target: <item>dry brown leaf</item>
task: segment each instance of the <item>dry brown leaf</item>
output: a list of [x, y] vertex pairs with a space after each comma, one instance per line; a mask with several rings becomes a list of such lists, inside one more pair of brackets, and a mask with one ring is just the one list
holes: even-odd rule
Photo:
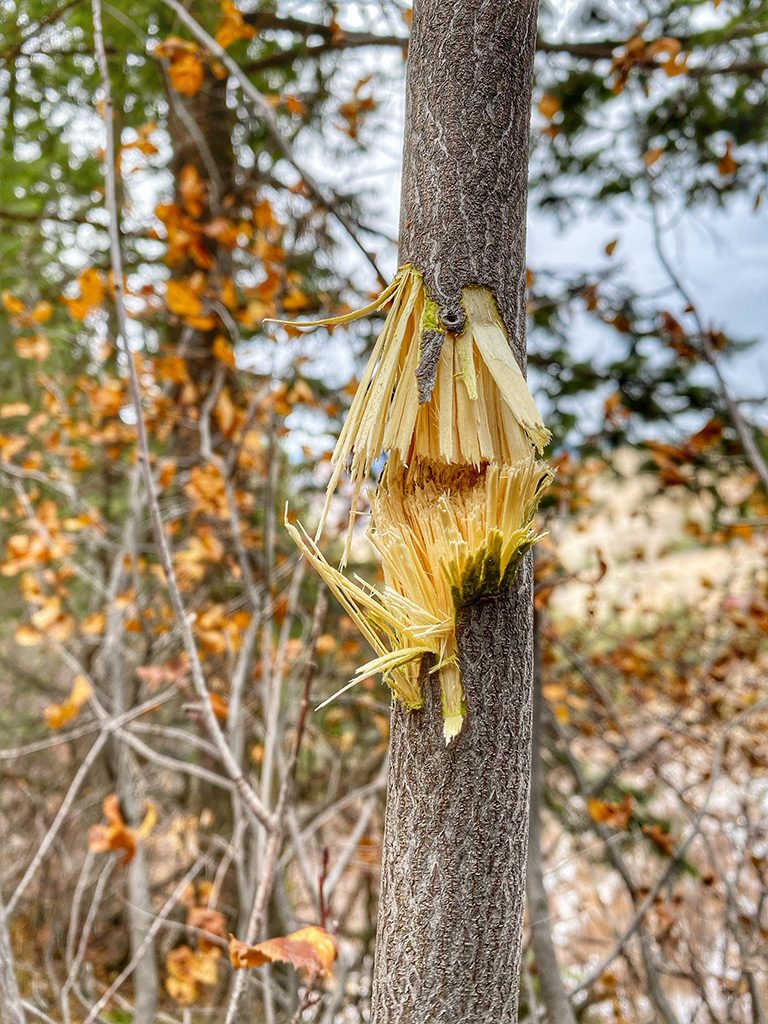
[[271, 939], [254, 946], [249, 945], [230, 936], [229, 952], [232, 965], [237, 969], [256, 967], [271, 963], [280, 962], [289, 964], [309, 978], [318, 976], [329, 977], [332, 972], [332, 966], [338, 954], [337, 940], [324, 929], [316, 926], [309, 926], [283, 937]]
[[184, 1006], [194, 1003], [200, 995], [200, 986], [209, 987], [215, 985], [218, 979], [218, 962], [221, 951], [212, 947], [207, 950], [194, 951], [187, 945], [181, 945], [167, 954], [166, 961], [167, 976], [165, 983], [166, 990], [177, 1003]]
[[589, 798], [587, 802], [588, 813], [595, 822], [608, 825], [616, 829], [626, 829], [632, 816], [632, 807], [633, 801], [631, 795], [627, 794], [621, 802], [604, 801], [597, 798]]
[[77, 675], [74, 681], [70, 695], [62, 704], [49, 705], [44, 711], [44, 719], [49, 728], [57, 730], [76, 717], [82, 707], [86, 704], [92, 693], [92, 687], [88, 680], [82, 675]]
[[726, 143], [725, 151], [718, 164], [718, 170], [721, 176], [726, 177], [735, 174], [739, 166], [733, 155], [733, 141], [729, 139]]
[[157, 822], [157, 812], [154, 804], [149, 803], [143, 821], [137, 829], [132, 829], [124, 822], [119, 800], [116, 794], [111, 794], [104, 799], [103, 812], [108, 825], [93, 825], [89, 831], [89, 847], [94, 852], [124, 851], [123, 864], [128, 864], [135, 855], [137, 844], [149, 835]]
[[207, 191], [205, 183], [197, 168], [191, 164], [186, 164], [181, 170], [179, 177], [179, 190], [184, 207], [191, 217], [199, 218], [204, 211], [207, 199]]

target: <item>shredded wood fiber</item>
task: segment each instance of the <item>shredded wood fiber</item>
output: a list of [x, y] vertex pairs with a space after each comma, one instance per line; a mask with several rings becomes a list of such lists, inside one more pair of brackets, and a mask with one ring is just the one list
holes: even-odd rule
[[[371, 304], [345, 316], [300, 324], [309, 327], [349, 323], [391, 304], [336, 444], [326, 499], [315, 537], [287, 523], [291, 536], [372, 646], [377, 657], [361, 666], [346, 689], [368, 675], [381, 673], [396, 697], [412, 710], [424, 704], [419, 679], [423, 657], [430, 656], [430, 672], [439, 672], [446, 743], [459, 734], [467, 711], [458, 665], [457, 620], [462, 609], [472, 602], [495, 596], [511, 585], [521, 560], [537, 539], [533, 519], [542, 493], [551, 480], [551, 471], [536, 458], [550, 439], [511, 349], [494, 297], [489, 289], [471, 284], [462, 291], [465, 325], [457, 336], [446, 329], [417, 269], [405, 264], [387, 289]], [[383, 565], [384, 587], [378, 590], [360, 578], [344, 575], [359, 496], [382, 452], [389, 457], [372, 500], [368, 535]], [[347, 539], [339, 570], [329, 564], [317, 546], [344, 468], [349, 468], [353, 491]]]

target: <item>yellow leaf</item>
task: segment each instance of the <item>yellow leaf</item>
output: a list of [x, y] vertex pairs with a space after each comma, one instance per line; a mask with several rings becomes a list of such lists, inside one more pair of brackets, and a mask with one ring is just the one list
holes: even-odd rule
[[92, 686], [85, 676], [79, 675], [75, 677], [69, 700], [75, 705], [78, 710], [89, 700], [92, 693]]
[[65, 724], [75, 718], [92, 694], [92, 687], [88, 680], [81, 674], [75, 678], [69, 698], [60, 705], [51, 705], [45, 708], [44, 713], [45, 722], [51, 729], [58, 730]]
[[166, 961], [166, 969], [168, 973], [165, 984], [167, 992], [181, 1005], [189, 1005], [197, 1000], [200, 994], [199, 986], [214, 986], [218, 979], [218, 969], [219, 949], [211, 946], [206, 950], [194, 951], [187, 945], [181, 945], [167, 954]]
[[80, 275], [79, 280], [81, 295], [82, 298], [90, 308], [98, 305], [102, 302], [105, 292], [105, 287], [103, 278], [101, 272], [94, 268], [88, 268]]
[[299, 288], [292, 288], [285, 296], [282, 303], [283, 308], [287, 311], [292, 312], [303, 310], [311, 306], [313, 301]]
[[86, 616], [80, 626], [80, 631], [88, 637], [97, 637], [102, 635], [106, 626], [106, 615], [101, 611], [95, 611], [91, 614]]
[[169, 995], [181, 1006], [188, 1006], [192, 1004], [196, 1001], [198, 994], [198, 988], [193, 978], [178, 978], [170, 974], [165, 981], [165, 988]]
[[568, 695], [568, 690], [563, 684], [547, 684], [542, 687], [543, 695], [547, 701], [554, 702], [565, 700]]
[[95, 268], [88, 268], [80, 274], [78, 281], [80, 289], [79, 297], [72, 299], [64, 299], [69, 309], [70, 315], [77, 320], [83, 320], [91, 311], [102, 303], [105, 293], [105, 285], [102, 273]]

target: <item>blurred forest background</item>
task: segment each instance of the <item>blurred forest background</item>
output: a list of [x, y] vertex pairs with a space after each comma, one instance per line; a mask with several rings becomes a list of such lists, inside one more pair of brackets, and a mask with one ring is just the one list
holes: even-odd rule
[[[368, 1018], [386, 765], [389, 691], [373, 678], [314, 713], [367, 656], [350, 621], [300, 562], [283, 527], [284, 508], [311, 525], [329, 474], [330, 451], [378, 322], [310, 333], [263, 324], [264, 317], [327, 315], [365, 304], [394, 274], [403, 81], [410, 11], [403, 1], [150, 0], [104, 4], [104, 38], [114, 100], [129, 342], [140, 384], [160, 505], [183, 616], [171, 601], [141, 476], [126, 360], [120, 348], [104, 198], [104, 111], [90, 3], [79, 0], [0, 0], [0, 884], [21, 995], [29, 1021], [190, 1024], [247, 1021], [355, 1024]], [[764, 1024], [768, 1019], [768, 543], [765, 188], [768, 183], [768, 5], [762, 0], [577, 0], [542, 4], [532, 130], [529, 284], [531, 384], [555, 439], [549, 453], [558, 475], [540, 515], [548, 536], [537, 550], [538, 727], [521, 1021], [548, 1020], [540, 979], [553, 950], [578, 1021], [620, 1024]], [[263, 939], [318, 925], [337, 938], [338, 959], [277, 950], [278, 964], [232, 974], [227, 934], [243, 937], [251, 925]], [[376, 582], [362, 523], [354, 551], [356, 572]]]

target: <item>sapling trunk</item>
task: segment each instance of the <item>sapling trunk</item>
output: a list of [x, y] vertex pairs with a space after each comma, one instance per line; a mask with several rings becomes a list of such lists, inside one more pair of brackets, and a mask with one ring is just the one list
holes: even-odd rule
[[[423, 709], [409, 712], [399, 701], [394, 709], [372, 1010], [374, 1024], [512, 1024], [517, 1018], [528, 830], [533, 646], [531, 564], [528, 554], [511, 585], [496, 597], [471, 603], [458, 612], [459, 664], [468, 712], [461, 733], [448, 745], [444, 745], [440, 686], [422, 665]], [[525, 237], [529, 130], [537, 3], [533, 0], [505, 4], [495, 0], [416, 0], [408, 64], [401, 222], [401, 264], [410, 263], [422, 274], [428, 295], [436, 301], [444, 328], [460, 333], [465, 323], [462, 289], [478, 284], [492, 291], [517, 362], [525, 367]], [[432, 345], [423, 345], [419, 397], [430, 387]]]
[[[531, 765], [532, 592], [530, 549], [536, 540], [534, 513], [552, 472], [537, 458], [550, 438], [525, 381], [525, 235], [529, 121], [537, 6], [535, 0], [519, 0], [505, 12], [495, 1], [417, 0], [408, 70], [400, 270], [379, 297], [361, 310], [302, 325], [343, 324], [390, 306], [337, 441], [326, 503], [314, 538], [286, 519], [286, 528], [377, 654], [360, 668], [351, 683], [380, 673], [395, 697], [372, 1015], [375, 1024], [513, 1023], [517, 1016]], [[354, 508], [382, 451], [389, 457], [370, 501], [369, 537], [382, 563], [384, 587], [374, 587], [343, 572], [355, 521]], [[320, 546], [332, 497], [347, 467], [352, 477], [352, 515], [341, 566], [332, 567]]]

